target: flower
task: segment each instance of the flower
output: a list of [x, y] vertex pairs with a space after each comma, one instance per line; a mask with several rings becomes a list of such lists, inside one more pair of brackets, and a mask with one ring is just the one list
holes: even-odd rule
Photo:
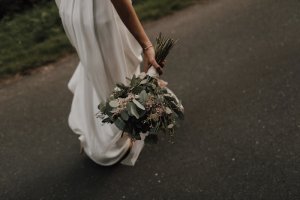
[[145, 103], [145, 107], [148, 109], [152, 108], [155, 102], [154, 101], [154, 96], [149, 96], [146, 102]]
[[165, 81], [161, 79], [157, 79], [157, 84], [158, 82], [159, 87], [164, 88], [168, 85], [168, 82]]
[[116, 92], [118, 92], [122, 91], [118, 86], [114, 88], [115, 93]]
[[159, 115], [156, 113], [152, 114], [154, 113], [151, 113], [148, 118], [149, 120], [158, 121], [159, 121]]
[[167, 128], [172, 129], [174, 126], [174, 124], [169, 124], [167, 127]]
[[156, 113], [160, 116], [162, 116], [162, 114], [164, 111], [164, 109], [160, 106], [162, 105], [157, 105], [159, 106], [155, 108]]

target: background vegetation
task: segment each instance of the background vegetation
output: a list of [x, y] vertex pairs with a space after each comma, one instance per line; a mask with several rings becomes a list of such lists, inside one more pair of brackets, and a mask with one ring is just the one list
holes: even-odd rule
[[31, 8], [35, 5], [38, 4], [53, 1], [51, 0], [0, 0], [0, 19], [5, 16], [15, 14], [13, 13], [18, 13], [30, 8]]
[[[70, 45], [64, 33], [54, 0], [0, 0], [0, 77], [12, 75], [18, 73], [23, 73], [30, 69], [55, 60], [67, 53], [74, 51]], [[164, 15], [169, 14], [177, 10], [187, 6], [194, 2], [194, 0], [135, 0], [133, 2], [138, 14], [143, 21], [156, 19]]]

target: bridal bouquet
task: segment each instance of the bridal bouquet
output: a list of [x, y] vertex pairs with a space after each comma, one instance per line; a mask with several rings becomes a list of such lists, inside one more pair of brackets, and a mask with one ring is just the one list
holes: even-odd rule
[[[159, 76], [154, 67], [151, 67], [147, 73], [142, 73], [137, 76], [134, 75], [129, 81], [129, 85], [117, 84], [109, 98], [106, 102], [101, 103], [98, 107], [100, 111], [98, 115], [102, 120], [103, 123], [111, 123], [116, 125], [121, 131], [128, 133], [131, 138], [137, 140], [141, 139], [141, 134], [146, 134], [146, 138], [145, 141], [156, 141], [159, 132], [164, 132], [172, 136], [174, 135], [174, 129], [178, 119], [184, 119], [184, 109], [181, 103], [172, 91], [166, 87], [167, 83], [159, 78]], [[170, 50], [174, 46], [175, 42], [173, 39], [165, 38], [160, 34], [156, 40], [155, 50], [156, 54], [156, 61], [160, 64], [164, 61]]]

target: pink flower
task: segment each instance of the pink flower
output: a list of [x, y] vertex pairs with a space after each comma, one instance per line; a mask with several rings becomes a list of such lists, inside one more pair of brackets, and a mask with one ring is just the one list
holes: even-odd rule
[[157, 84], [158, 82], [159, 87], [164, 88], [168, 85], [168, 83], [161, 79], [157, 79]]

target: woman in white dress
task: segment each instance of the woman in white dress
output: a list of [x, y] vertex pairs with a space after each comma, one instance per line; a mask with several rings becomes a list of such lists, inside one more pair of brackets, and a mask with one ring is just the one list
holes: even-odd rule
[[110, 94], [115, 84], [119, 82], [126, 83], [126, 77], [130, 77], [135, 73], [139, 73], [139, 66], [142, 60], [141, 52], [144, 52], [145, 66], [153, 65], [161, 73], [161, 69], [155, 60], [155, 54], [154, 49], [141, 24], [136, 14], [132, 5], [131, 0], [56, 0], [63, 26], [70, 41], [77, 51], [80, 61], [68, 85], [69, 89], [73, 92], [74, 96], [69, 117], [69, 126], [78, 135], [82, 147], [87, 156], [97, 163], [104, 166], [112, 165], [122, 160], [122, 164], [134, 165], [137, 158], [143, 146], [143, 141], [137, 141], [132, 143], [129, 137], [123, 136], [120, 130], [113, 125], [107, 124], [103, 125], [96, 115], [98, 111], [97, 107], [100, 102], [105, 101]]

